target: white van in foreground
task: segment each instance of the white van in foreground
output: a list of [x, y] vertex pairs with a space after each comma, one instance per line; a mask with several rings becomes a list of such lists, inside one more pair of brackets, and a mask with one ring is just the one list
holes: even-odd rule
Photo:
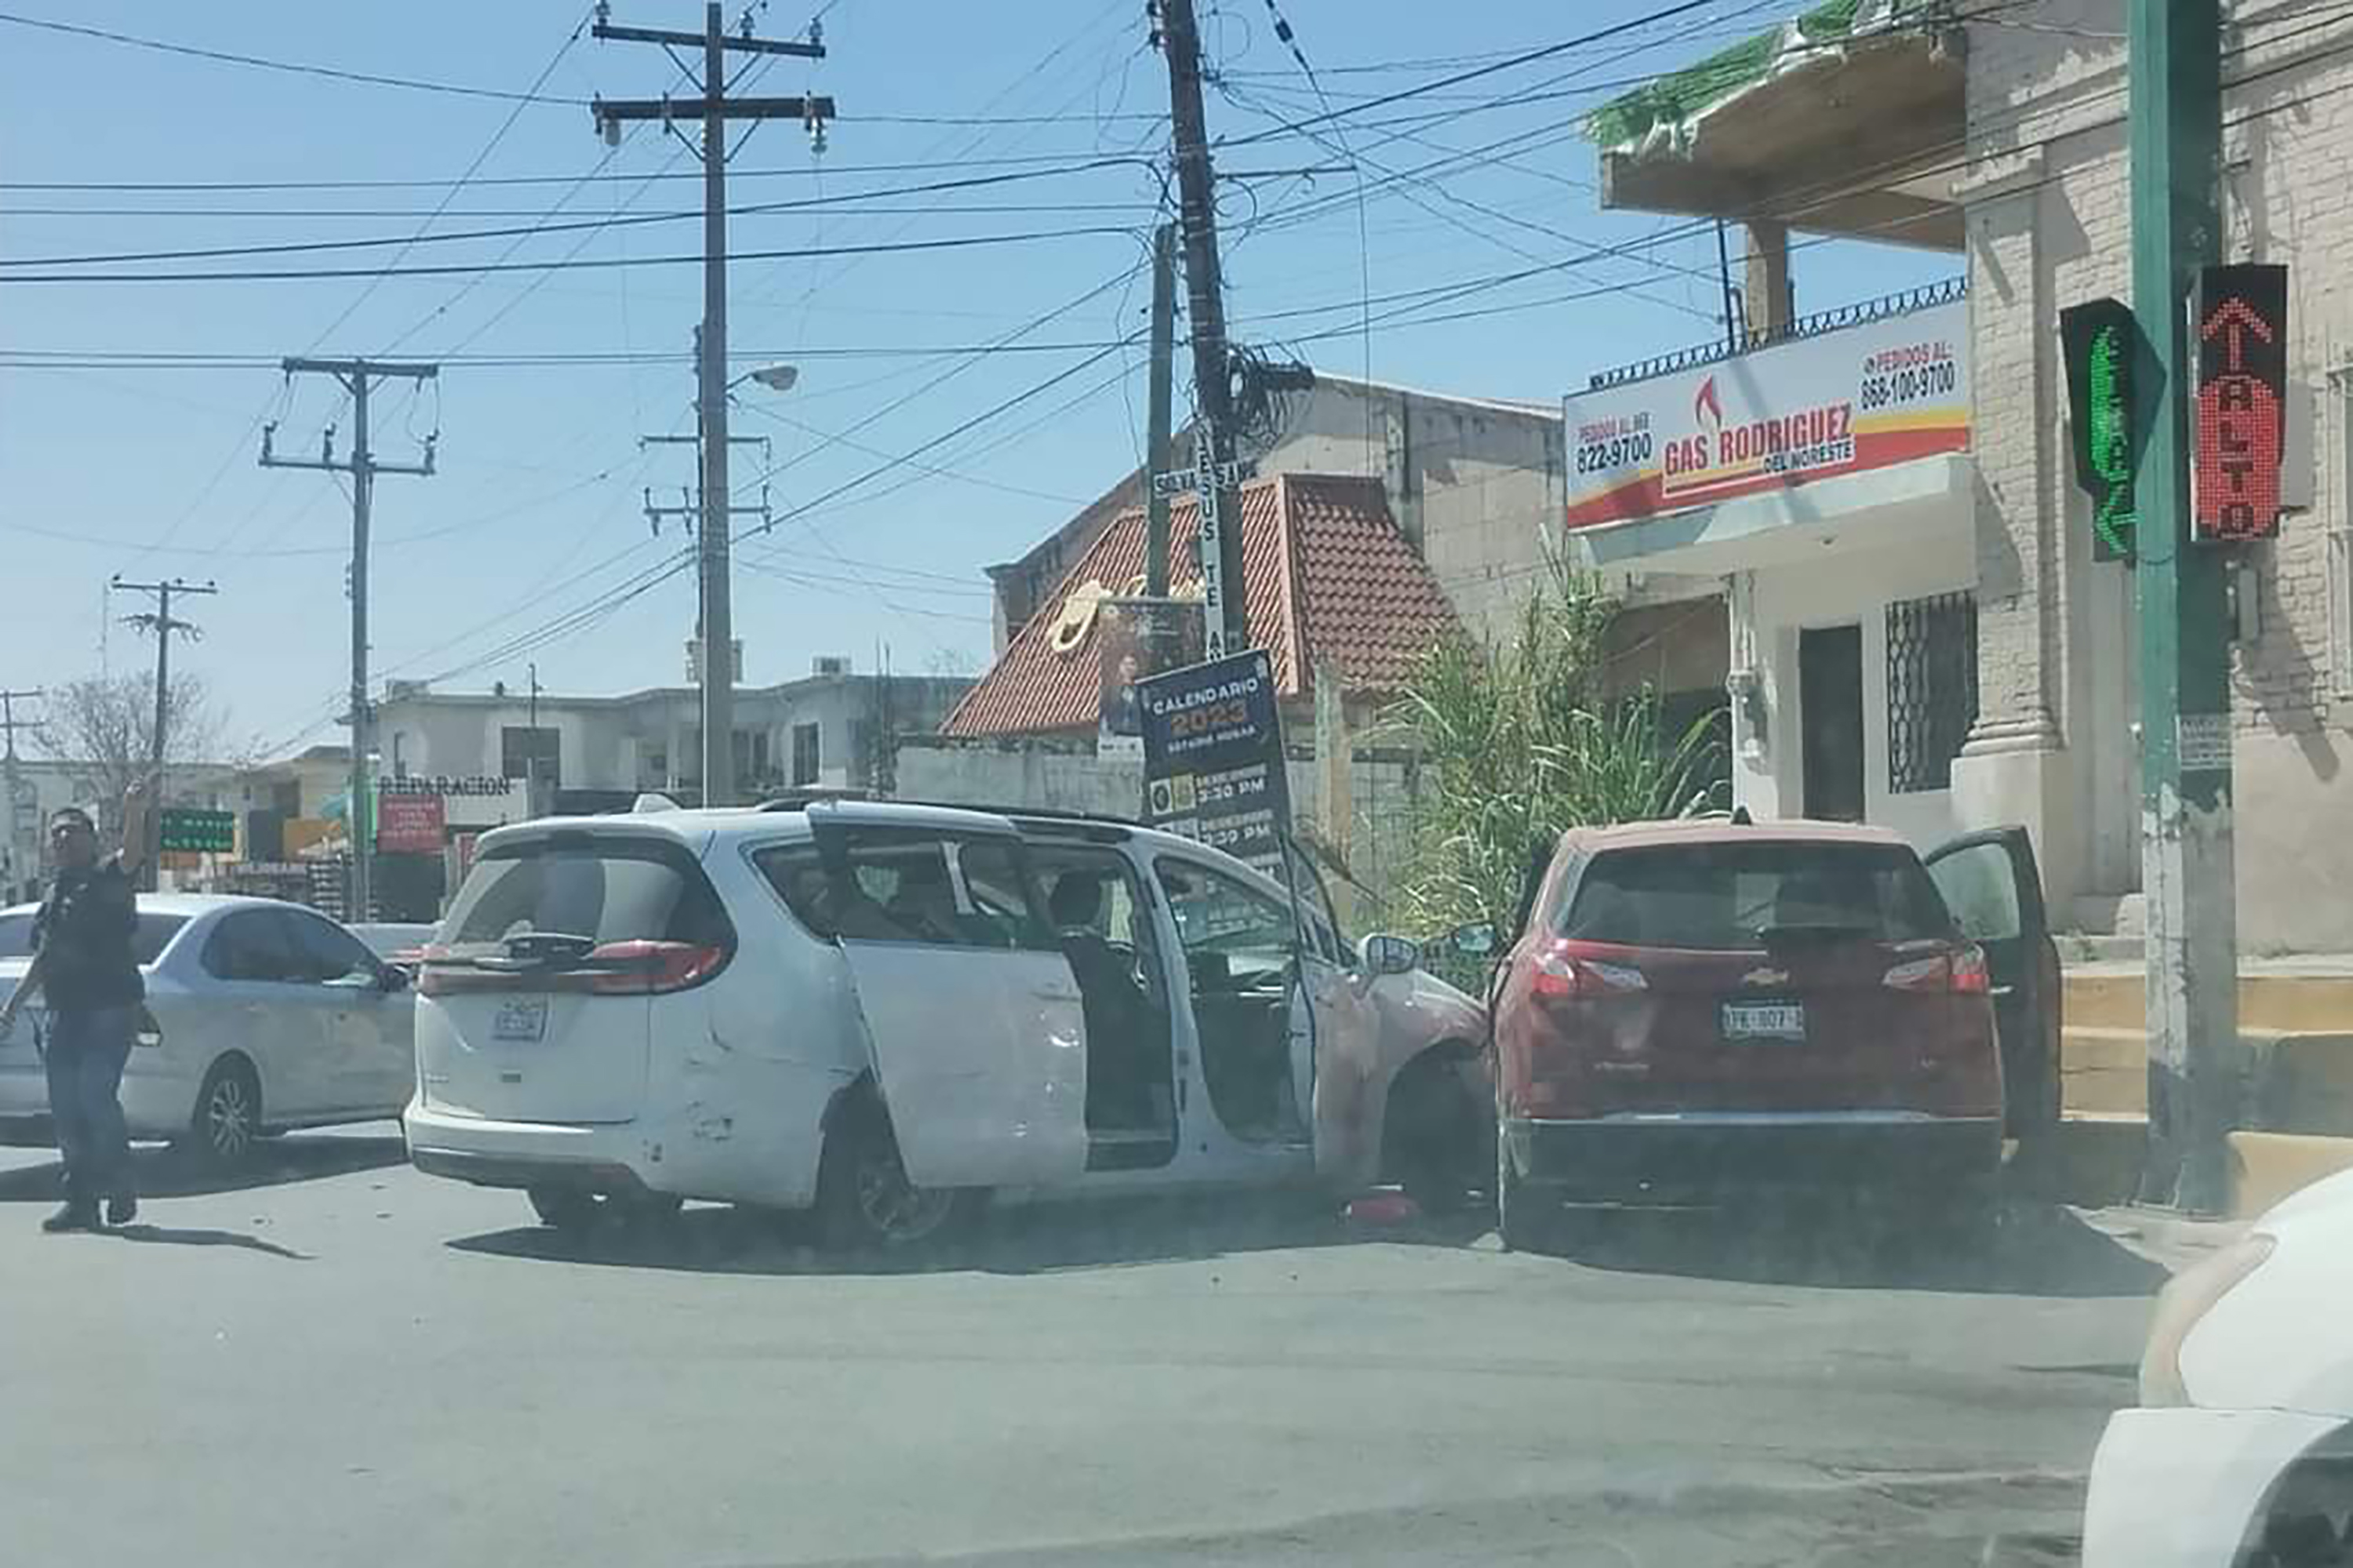
[[414, 1162], [426, 1172], [527, 1192], [543, 1220], [563, 1227], [700, 1199], [818, 1211], [828, 1238], [841, 1245], [907, 1245], [938, 1233], [988, 1192], [1012, 1198], [1316, 1180], [1350, 1191], [1392, 1174], [1430, 1202], [1479, 1181], [1492, 1156], [1492, 1107], [1478, 1004], [1416, 968], [1410, 944], [1379, 936], [1345, 947], [1320, 884], [1303, 873], [1302, 916], [1278, 883], [1200, 843], [1106, 819], [1035, 817], [895, 803], [836, 801], [797, 809], [673, 811], [519, 824], [488, 834], [419, 973], [417, 1093], [404, 1119]]

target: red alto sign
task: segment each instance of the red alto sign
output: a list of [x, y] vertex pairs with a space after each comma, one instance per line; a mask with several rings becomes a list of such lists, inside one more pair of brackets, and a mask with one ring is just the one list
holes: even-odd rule
[[2287, 343], [2287, 268], [2273, 264], [2206, 268], [2200, 274], [2197, 313], [2195, 428], [2193, 432], [2192, 532], [2200, 542], [2224, 543], [2275, 537], [2281, 514], [2281, 472], [2284, 453]]

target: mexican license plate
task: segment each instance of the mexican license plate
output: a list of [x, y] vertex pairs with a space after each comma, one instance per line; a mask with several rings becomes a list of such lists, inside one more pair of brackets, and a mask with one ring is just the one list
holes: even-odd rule
[[548, 1002], [545, 997], [515, 998], [501, 1004], [494, 1017], [492, 1033], [495, 1040], [512, 1042], [538, 1042], [543, 1039], [547, 1024]]
[[1728, 1040], [1803, 1040], [1806, 1033], [1804, 1006], [1795, 1002], [1728, 1002], [1722, 1005], [1721, 1021], [1723, 1035]]

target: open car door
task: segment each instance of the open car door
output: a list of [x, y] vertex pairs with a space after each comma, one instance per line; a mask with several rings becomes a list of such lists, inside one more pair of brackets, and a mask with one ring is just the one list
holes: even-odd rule
[[1377, 1172], [1377, 1149], [1371, 1130], [1377, 1119], [1374, 1089], [1379, 1068], [1379, 1015], [1354, 951], [1345, 944], [1321, 871], [1294, 847], [1289, 855], [1298, 958], [1293, 1014], [1293, 1072], [1301, 1105], [1312, 1107], [1310, 1120], [1317, 1173], [1342, 1186], [1367, 1185]]
[[2023, 1142], [2042, 1140], [2056, 1131], [2061, 1115], [2060, 1036], [2061, 992], [2057, 950], [2051, 938], [2038, 870], [2026, 829], [2013, 825], [1968, 834], [1939, 847], [1926, 856], [1926, 864], [1963, 935], [1984, 949], [1989, 972], [2005, 1084], [2005, 1132]]
[[982, 813], [942, 810], [912, 826], [903, 808], [883, 817], [845, 803], [809, 810], [824, 887], [815, 899], [822, 924], [845, 955], [871, 1044], [875, 1072], [908, 1179], [920, 1187], [952, 1188], [1044, 1185], [1078, 1179], [1087, 1160], [1085, 1054], [1081, 992], [1060, 947], [1017, 832], [1008, 821]]

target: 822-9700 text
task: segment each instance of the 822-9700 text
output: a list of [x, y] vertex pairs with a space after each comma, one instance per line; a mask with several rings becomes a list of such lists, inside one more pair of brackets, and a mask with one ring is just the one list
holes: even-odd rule
[[1576, 471], [1581, 474], [1612, 470], [1648, 461], [1652, 451], [1652, 437], [1646, 430], [1581, 444], [1577, 449]]

